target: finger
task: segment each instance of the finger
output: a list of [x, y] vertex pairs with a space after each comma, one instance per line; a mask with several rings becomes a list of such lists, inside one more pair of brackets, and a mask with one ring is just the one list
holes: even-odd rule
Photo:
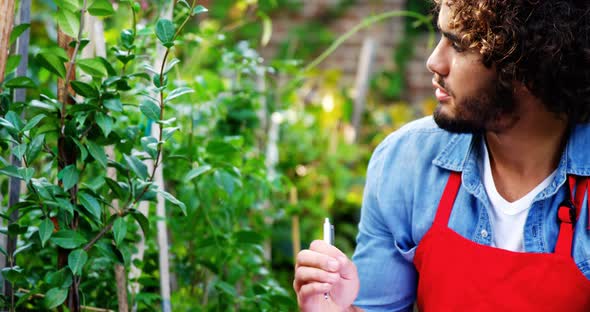
[[303, 250], [298, 253], [296, 261], [296, 269], [303, 267], [311, 267], [325, 270], [331, 272], [336, 272], [340, 269], [340, 264], [338, 260], [328, 255], [322, 254], [322, 253], [310, 250]]
[[326, 283], [333, 284], [337, 283], [340, 279], [340, 274], [328, 272], [320, 269], [309, 267], [301, 267], [296, 270], [295, 275], [295, 283], [294, 285], [295, 291], [298, 291], [302, 285], [308, 284], [314, 282]]
[[329, 244], [326, 242], [322, 240], [314, 240], [310, 245], [310, 250], [318, 252], [332, 257], [335, 258], [342, 257], [340, 256], [347, 257], [344, 253], [334, 246]]
[[305, 301], [309, 299], [314, 296], [321, 295], [322, 297], [324, 293], [329, 293], [332, 287], [330, 284], [324, 283], [313, 283], [309, 284], [303, 285], [298, 293], [301, 300], [301, 301]]
[[339, 265], [339, 272], [343, 278], [348, 279], [355, 277], [357, 275], [357, 271], [356, 267], [352, 261], [341, 251], [337, 248], [321, 240], [314, 240], [310, 246], [310, 250], [320, 253], [328, 255], [334, 258], [338, 261]]

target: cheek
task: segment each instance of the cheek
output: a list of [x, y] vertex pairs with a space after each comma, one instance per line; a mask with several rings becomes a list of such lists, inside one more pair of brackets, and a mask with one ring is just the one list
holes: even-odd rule
[[449, 76], [449, 84], [456, 97], [469, 96], [473, 96], [482, 91], [494, 77], [492, 71], [484, 66], [479, 60], [469, 59], [463, 59], [455, 58], [452, 63], [454, 74]]

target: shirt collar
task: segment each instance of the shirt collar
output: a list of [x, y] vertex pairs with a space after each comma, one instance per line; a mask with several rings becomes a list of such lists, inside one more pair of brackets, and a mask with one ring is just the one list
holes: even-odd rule
[[568, 174], [571, 174], [581, 176], [590, 176], [590, 124], [587, 123], [583, 124], [579, 124], [572, 129], [565, 151], [566, 170]]
[[[565, 149], [565, 153], [561, 158], [559, 165], [558, 171], [565, 166], [565, 173], [574, 175], [585, 176], [590, 176], [590, 123], [576, 125], [572, 130]], [[434, 165], [453, 171], [463, 171], [470, 154], [475, 152], [474, 146], [475, 138], [480, 137], [470, 134], [452, 134], [451, 138], [447, 144], [433, 161]]]
[[452, 134], [450, 140], [433, 161], [433, 164], [452, 171], [463, 171], [466, 161], [468, 157], [471, 145], [474, 135], [470, 134]]

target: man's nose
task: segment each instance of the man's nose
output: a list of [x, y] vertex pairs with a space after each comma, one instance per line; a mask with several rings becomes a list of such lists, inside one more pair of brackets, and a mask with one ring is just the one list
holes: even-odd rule
[[449, 63], [448, 56], [443, 44], [443, 39], [441, 39], [429, 57], [426, 64], [428, 70], [434, 74], [437, 74], [443, 77], [448, 76], [450, 68]]

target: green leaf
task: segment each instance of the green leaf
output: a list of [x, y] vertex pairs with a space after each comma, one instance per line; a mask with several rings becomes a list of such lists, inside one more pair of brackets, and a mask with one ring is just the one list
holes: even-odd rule
[[79, 172], [75, 165], [68, 165], [58, 173], [58, 178], [62, 181], [64, 190], [66, 191], [70, 189], [78, 183], [79, 179]]
[[171, 61], [166, 64], [166, 67], [164, 71], [164, 74], [167, 74], [171, 69], [172, 71], [173, 67], [179, 63], [180, 63], [180, 60], [177, 58], [173, 58]]
[[112, 130], [113, 124], [113, 119], [109, 116], [101, 112], [97, 112], [96, 117], [96, 122], [101, 129], [106, 139]]
[[24, 168], [18, 168], [18, 170], [19, 174], [26, 183], [30, 183], [29, 182], [34, 175], [35, 170], [32, 168], [26, 168], [22, 167]]
[[162, 190], [158, 190], [159, 193], [162, 194], [163, 197], [171, 203], [179, 207], [185, 216], [187, 215], [186, 207], [184, 203], [180, 201], [175, 197], [171, 194], [167, 192]]
[[163, 129], [162, 140], [165, 141], [166, 141], [172, 137], [173, 133], [180, 129], [179, 127], [168, 127]]
[[80, 192], [78, 197], [80, 202], [85, 209], [94, 217], [96, 221], [101, 220], [101, 212], [102, 210], [100, 205], [97, 199], [92, 195], [88, 193], [84, 192]]
[[220, 170], [214, 172], [214, 179], [217, 185], [224, 189], [229, 196], [232, 196], [234, 191], [235, 191], [236, 186], [235, 179], [232, 175], [225, 171]]
[[24, 124], [19, 115], [13, 111], [9, 111], [5, 116], [5, 119], [9, 121], [11, 125], [13, 125], [16, 130], [21, 131], [23, 130]]
[[[153, 84], [158, 88], [160, 88], [164, 86], [167, 86], [168, 80], [166, 73], [165, 75], [164, 73], [162, 77], [160, 74], [155, 74], [152, 79]], [[162, 78], [162, 79], [159, 78], [163, 77]]]
[[43, 248], [45, 244], [48, 241], [52, 234], [54, 229], [54, 225], [50, 218], [44, 218], [39, 227], [39, 235], [41, 242]]
[[61, 9], [65, 9], [74, 12], [72, 11], [77, 11], [81, 9], [82, 5], [82, 1], [76, 0], [55, 0], [55, 4]]
[[18, 66], [22, 58], [22, 56], [20, 55], [10, 55], [7, 60], [5, 72], [8, 74], [14, 71]]
[[115, 221], [112, 229], [115, 242], [117, 246], [120, 246], [127, 233], [127, 224], [123, 217], [118, 217]]
[[145, 237], [148, 237], [149, 235], [150, 228], [148, 219], [139, 211], [135, 209], [131, 209], [130, 211], [130, 215], [137, 221], [140, 226]]
[[252, 231], [242, 230], [244, 231], [240, 231], [233, 234], [236, 240], [239, 244], [260, 244], [263, 242], [264, 238], [259, 233]]
[[[65, 49], [62, 48], [57, 45], [53, 45], [41, 51], [44, 53], [54, 55], [61, 59], [62, 63], [67, 63], [70, 59], [70, 58], [66, 52]], [[41, 99], [44, 99], [43, 95]]]
[[56, 19], [59, 27], [64, 33], [71, 37], [76, 38], [78, 37], [78, 33], [80, 29], [80, 13], [68, 10], [68, 9], [63, 8], [58, 10]]
[[155, 121], [160, 120], [160, 113], [161, 111], [159, 106], [155, 103], [149, 100], [144, 100], [140, 105], [140, 109], [143, 114], [148, 118]]
[[107, 167], [108, 159], [103, 147], [98, 145], [94, 142], [88, 141], [86, 144], [89, 152], [92, 157], [97, 161], [105, 168]]
[[159, 19], [156, 24], [156, 35], [160, 41], [165, 47], [170, 48], [173, 44], [174, 37], [175, 33], [175, 26], [171, 20], [165, 19]]
[[133, 44], [135, 40], [135, 34], [133, 30], [131, 29], [124, 29], [121, 33], [121, 41], [125, 49], [131, 50], [133, 48]]
[[124, 262], [125, 260], [121, 252], [112, 244], [110, 242], [108, 243], [104, 240], [99, 242], [94, 246], [102, 253], [102, 254], [114, 262], [117, 263], [125, 264]]
[[263, 13], [258, 14], [261, 19], [262, 19], [263, 23], [263, 30], [261, 40], [261, 44], [263, 47], [267, 45], [270, 41], [272, 34], [272, 21], [267, 15]]
[[14, 138], [18, 139], [19, 137], [19, 131], [12, 122], [4, 118], [0, 117], [0, 126], [4, 127]]
[[76, 62], [77, 66], [85, 72], [91, 76], [96, 77], [104, 77], [108, 76], [108, 72], [106, 67], [99, 57], [94, 58], [81, 59]]
[[16, 26], [13, 28], [11, 34], [10, 33], [9, 45], [12, 45], [15, 41], [16, 43], [17, 38], [23, 33], [30, 27], [30, 24], [29, 23], [25, 23]]
[[19, 235], [24, 234], [27, 232], [28, 227], [26, 226], [20, 226], [20, 225], [16, 223], [9, 224], [7, 228], [9, 236], [11, 236], [15, 237]]
[[185, 94], [192, 93], [194, 92], [194, 90], [190, 88], [186, 87], [181, 87], [176, 89], [175, 89], [169, 93], [165, 100], [165, 102], [168, 102], [172, 100]]
[[207, 145], [206, 150], [208, 154], [220, 156], [230, 156], [239, 151], [236, 147], [229, 143], [221, 140], [215, 140], [211, 140]]
[[62, 211], [68, 212], [70, 216], [73, 216], [74, 212], [73, 204], [68, 200], [63, 198], [57, 198], [56, 200], [59, 205], [58, 208]]
[[212, 168], [210, 165], [206, 164], [201, 166], [200, 166], [189, 171], [185, 177], [184, 176], [183, 181], [188, 182], [201, 175], [211, 170]]
[[28, 131], [34, 128], [42, 119], [46, 117], [46, 115], [42, 114], [38, 114], [27, 122], [23, 129], [20, 131], [24, 132]]
[[98, 89], [94, 86], [90, 84], [84, 82], [78, 81], [71, 81], [71, 86], [77, 94], [87, 98], [97, 98], [99, 97], [99, 93]]
[[74, 275], [80, 275], [82, 271], [82, 269], [84, 265], [87, 261], [88, 260], [88, 256], [86, 252], [82, 249], [78, 249], [73, 251], [68, 255], [68, 265]]
[[106, 177], [105, 181], [109, 187], [113, 192], [116, 198], [123, 199], [127, 198], [127, 193], [120, 184], [116, 181], [110, 178]]
[[40, 53], [36, 55], [36, 60], [40, 66], [46, 69], [64, 79], [66, 75], [66, 71], [64, 63], [58, 55], [47, 53]]
[[47, 284], [53, 287], [62, 288], [66, 288], [70, 287], [73, 281], [72, 276], [71, 270], [67, 268], [63, 268], [59, 270], [54, 272], [49, 272], [45, 275], [44, 280]]
[[79, 142], [80, 141], [72, 137], [72, 139], [77, 146], [80, 151], [80, 160], [85, 161], [88, 155], [88, 152], [86, 148]]
[[123, 110], [123, 106], [121, 102], [121, 100], [119, 96], [115, 96], [115, 97], [103, 99], [103, 106], [108, 109], [112, 111], [118, 112], [122, 112]]
[[0, 174], [4, 174], [13, 177], [21, 179], [27, 182], [28, 183], [34, 174], [34, 169], [32, 168], [19, 168], [13, 165], [10, 165], [0, 169]]
[[26, 143], [22, 143], [13, 147], [11, 152], [17, 159], [22, 160], [23, 157], [26, 152], [27, 148], [28, 145]]
[[157, 147], [158, 143], [157, 139], [151, 136], [141, 137], [141, 144], [145, 152], [149, 154], [151, 158], [155, 160], [157, 156]]
[[70, 230], [60, 230], [52, 235], [50, 240], [57, 245], [63, 248], [68, 249], [74, 249], [86, 243], [87, 242], [86, 238], [76, 231]]
[[140, 160], [137, 157], [133, 156], [123, 155], [126, 162], [131, 170], [140, 178], [144, 180], [148, 178], [148, 173], [147, 166]]
[[185, 6], [186, 8], [191, 9], [191, 5], [185, 0], [180, 0], [177, 2]]
[[63, 304], [67, 297], [68, 293], [68, 289], [66, 288], [52, 288], [46, 293], [44, 298], [43, 301], [43, 305], [48, 309], [53, 309]]
[[[25, 245], [19, 247], [13, 252], [13, 256], [15, 257], [20, 253], [30, 248], [33, 244], [32, 242]], [[25, 229], [25, 234], [26, 232], [26, 227]]]
[[29, 144], [26, 156], [27, 156], [27, 161], [30, 163], [34, 161], [37, 157], [41, 151], [44, 143], [45, 141], [45, 136], [46, 135], [43, 134], [35, 136], [31, 143]]
[[89, 14], [93, 16], [100, 16], [102, 17], [109, 16], [115, 13], [115, 12], [112, 5], [110, 1], [106, 0], [96, 0], [88, 9]]
[[19, 77], [17, 77], [7, 80], [4, 84], [5, 87], [10, 88], [37, 88], [37, 86], [35, 82], [30, 78], [23, 76]]
[[204, 7], [201, 5], [197, 5], [193, 10], [192, 14], [193, 16], [199, 14], [203, 13], [208, 12], [208, 9]]
[[1, 269], [2, 276], [7, 280], [12, 283], [14, 283], [22, 279], [22, 275], [23, 269], [18, 266], [13, 266], [15, 267], [5, 267]]
[[19, 168], [13, 165], [10, 165], [0, 169], [0, 174], [3, 174], [12, 177], [19, 178], [23, 179], [22, 178], [19, 174], [18, 169]]
[[219, 289], [219, 290], [228, 295], [231, 297], [235, 297], [238, 296], [236, 290], [234, 286], [226, 282], [219, 280], [215, 282], [215, 288]]

